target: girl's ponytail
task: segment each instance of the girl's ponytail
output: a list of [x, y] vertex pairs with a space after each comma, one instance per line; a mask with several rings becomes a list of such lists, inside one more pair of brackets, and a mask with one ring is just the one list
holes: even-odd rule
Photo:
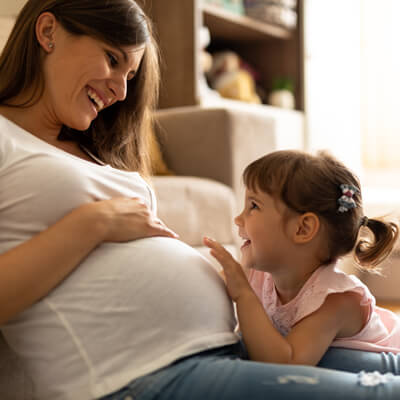
[[387, 222], [382, 219], [370, 219], [363, 217], [360, 229], [366, 228], [369, 232], [367, 233], [372, 233], [372, 239], [370, 234], [359, 239], [356, 244], [354, 251], [354, 255], [356, 262], [366, 270], [374, 270], [391, 252], [396, 242], [399, 233], [397, 224], [391, 222]]

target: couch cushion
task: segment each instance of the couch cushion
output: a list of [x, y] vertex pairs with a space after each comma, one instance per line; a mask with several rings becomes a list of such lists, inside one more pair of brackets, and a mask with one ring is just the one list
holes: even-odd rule
[[235, 242], [233, 221], [235, 210], [235, 200], [233, 192], [227, 185], [208, 179], [195, 177], [173, 176], [166, 177], [153, 177], [152, 180], [158, 202], [158, 214], [165, 224], [180, 235], [181, 240], [192, 246], [202, 246], [202, 236], [209, 236], [225, 244], [231, 244]]
[[181, 107], [158, 110], [156, 115], [157, 123], [155, 127], [161, 146], [164, 158], [169, 168], [176, 174], [182, 176], [194, 176], [212, 179], [232, 187], [236, 196], [236, 203], [239, 208], [243, 205], [244, 193], [244, 186], [242, 180], [242, 172], [249, 163], [271, 151], [291, 148], [302, 149], [304, 145], [304, 115], [297, 111], [280, 109], [276, 107], [257, 105], [223, 99], [222, 103], [211, 108], [199, 106]]

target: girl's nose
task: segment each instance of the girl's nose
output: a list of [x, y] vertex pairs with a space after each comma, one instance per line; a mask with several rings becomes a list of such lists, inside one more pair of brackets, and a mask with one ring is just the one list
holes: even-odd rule
[[242, 214], [240, 214], [234, 218], [234, 221], [236, 225], [241, 226], [243, 225]]

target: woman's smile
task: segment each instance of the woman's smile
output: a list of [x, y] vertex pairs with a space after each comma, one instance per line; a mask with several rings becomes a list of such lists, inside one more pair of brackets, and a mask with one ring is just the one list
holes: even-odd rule
[[105, 106], [105, 103], [100, 96], [94, 89], [89, 86], [87, 86], [87, 94], [89, 99], [94, 106], [95, 106], [97, 111], [101, 111]]

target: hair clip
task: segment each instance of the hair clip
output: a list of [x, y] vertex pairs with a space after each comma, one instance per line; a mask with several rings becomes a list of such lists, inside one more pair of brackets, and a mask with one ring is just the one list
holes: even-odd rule
[[338, 200], [339, 205], [338, 210], [338, 212], [342, 212], [340, 213], [346, 212], [353, 208], [356, 208], [357, 206], [356, 202], [354, 201], [353, 197], [356, 192], [360, 192], [358, 188], [352, 185], [346, 184], [341, 184], [340, 187], [342, 194]]

